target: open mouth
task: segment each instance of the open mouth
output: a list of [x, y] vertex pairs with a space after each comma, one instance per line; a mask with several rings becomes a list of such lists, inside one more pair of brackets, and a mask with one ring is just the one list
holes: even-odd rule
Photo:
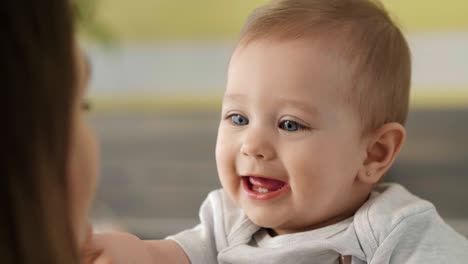
[[253, 176], [242, 176], [243, 186], [245, 191], [249, 197], [262, 200], [271, 199], [277, 196], [286, 191], [289, 187], [288, 183], [278, 180], [268, 178]]

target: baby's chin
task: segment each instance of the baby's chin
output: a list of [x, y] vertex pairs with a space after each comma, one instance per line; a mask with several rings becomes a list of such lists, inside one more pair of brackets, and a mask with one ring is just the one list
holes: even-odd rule
[[262, 210], [249, 210], [244, 209], [248, 218], [256, 225], [263, 228], [271, 229], [274, 232], [270, 232], [270, 234], [281, 235], [285, 234], [305, 232], [323, 227], [322, 222], [313, 222], [309, 223], [304, 221], [305, 222], [298, 222], [299, 216], [295, 216], [290, 212], [284, 212], [278, 211], [275, 213], [266, 213]]
[[271, 212], [265, 212], [265, 210], [249, 210], [244, 208], [244, 211], [249, 219], [256, 225], [263, 228], [266, 228], [274, 230], [281, 229], [288, 229], [288, 225], [284, 222], [287, 222], [287, 219], [283, 216], [279, 214], [269, 213]]
[[257, 219], [253, 220], [251, 219], [254, 224], [258, 226], [263, 228], [268, 229], [268, 233], [272, 236], [282, 235], [287, 234], [293, 233], [302, 232], [301, 229], [297, 230], [293, 227], [286, 224], [281, 224], [274, 221], [275, 219], [264, 219]]

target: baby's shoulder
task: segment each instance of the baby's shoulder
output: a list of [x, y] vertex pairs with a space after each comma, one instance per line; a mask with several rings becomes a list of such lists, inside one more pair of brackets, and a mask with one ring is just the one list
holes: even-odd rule
[[433, 204], [414, 195], [402, 186], [398, 184], [390, 183], [378, 185], [371, 194], [369, 199], [357, 212], [355, 216], [355, 221], [362, 222], [369, 225], [374, 234], [373, 234], [377, 240], [383, 239], [398, 226], [410, 224], [417, 218], [420, 224], [423, 221], [430, 221], [435, 217], [439, 216]]
[[382, 184], [376, 188], [368, 200], [356, 213], [354, 219], [354, 225], [361, 244], [367, 256], [391, 257], [395, 259], [403, 252], [410, 251], [416, 259], [424, 259], [432, 254], [438, 254], [446, 257], [450, 256], [456, 258], [461, 255], [466, 256], [464, 252], [468, 247], [468, 243], [466, 239], [457, 233], [443, 221], [433, 204], [412, 194], [402, 186], [397, 184]]

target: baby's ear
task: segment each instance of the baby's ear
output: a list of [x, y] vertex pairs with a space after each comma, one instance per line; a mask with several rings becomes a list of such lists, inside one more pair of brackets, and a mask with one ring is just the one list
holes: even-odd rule
[[406, 130], [401, 124], [393, 122], [394, 123], [388, 123], [382, 126], [371, 135], [367, 145], [367, 156], [358, 174], [358, 179], [362, 182], [369, 184], [376, 184], [383, 176], [391, 166], [399, 153], [406, 138]]

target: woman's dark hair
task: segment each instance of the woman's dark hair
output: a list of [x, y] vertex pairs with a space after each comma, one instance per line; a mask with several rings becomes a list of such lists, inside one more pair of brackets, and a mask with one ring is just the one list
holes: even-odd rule
[[67, 196], [67, 157], [70, 138], [71, 114], [76, 87], [74, 28], [71, 10], [71, 2], [66, 0], [2, 0], [0, 4], [0, 30], [2, 37], [0, 41], [1, 79], [2, 104], [5, 108], [2, 112], [7, 122], [2, 124], [4, 132], [2, 150], [4, 152], [0, 178], [0, 263], [78, 263], [78, 255], [71, 226], [69, 202]]

